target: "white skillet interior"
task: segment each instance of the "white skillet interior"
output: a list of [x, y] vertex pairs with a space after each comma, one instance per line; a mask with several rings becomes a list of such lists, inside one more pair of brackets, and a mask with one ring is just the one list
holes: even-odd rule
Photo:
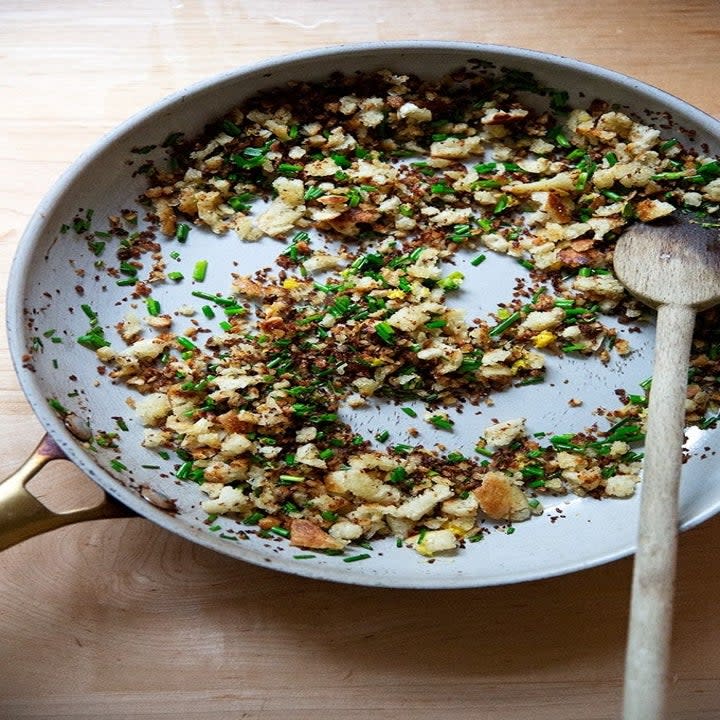
[[[128, 391], [99, 376], [94, 356], [74, 341], [89, 325], [80, 303], [92, 305], [111, 340], [118, 341], [112, 328], [128, 311], [128, 288], [118, 288], [93, 266], [96, 259], [82, 239], [59, 230], [82, 210], [92, 209], [96, 225], [122, 208], [136, 207], [135, 198], [143, 191], [144, 178], [132, 173], [146, 159], [130, 149], [160, 142], [172, 132], [182, 131], [188, 136], [259, 89], [279, 86], [289, 80], [322, 79], [335, 70], [351, 73], [385, 68], [435, 78], [476, 58], [533, 73], [541, 83], [569, 91], [571, 104], [588, 104], [595, 96], [631, 109], [648, 122], [669, 111], [677, 127], [697, 133], [695, 143], [707, 143], [710, 152], [720, 153], [720, 122], [665, 93], [621, 75], [557, 56], [496, 46], [432, 42], [408, 42], [332, 48], [271, 60], [208, 80], [170, 97], [126, 122], [78, 159], [39, 206], [20, 244], [12, 269], [7, 321], [11, 349], [20, 382], [39, 419], [73, 461], [110, 494], [149, 519], [193, 541], [250, 562], [316, 578], [378, 586], [422, 588], [471, 587], [523, 581], [575, 571], [627, 555], [634, 550], [637, 500], [550, 499], [544, 516], [519, 525], [511, 536], [499, 530], [450, 557], [438, 557], [432, 562], [390, 540], [377, 543], [365, 562], [346, 563], [341, 557], [321, 556], [300, 560], [286, 542], [257, 538], [232, 542], [206, 530], [198, 488], [141, 466], [158, 464], [157, 455], [140, 447], [141, 429], [126, 404]], [[615, 388], [634, 390], [651, 372], [652, 331], [633, 337], [633, 358], [603, 367], [598, 362], [567, 359], [550, 363], [546, 384], [517, 389], [496, 398], [494, 408], [470, 408], [463, 414], [457, 442], [471, 443], [492, 417], [527, 417], [531, 431], [566, 432], [592, 424], [592, 408], [616, 405]], [[720, 468], [716, 453], [720, 432], [690, 429], [689, 449], [697, 451], [684, 468], [681, 498], [681, 522], [686, 529], [720, 510]], [[209, 259], [210, 279], [202, 286], [222, 291], [229, 287], [228, 266], [236, 260], [242, 273], [270, 265], [282, 248], [275, 240], [249, 246], [232, 237], [220, 237], [195, 229], [182, 254], [189, 268], [195, 259]], [[115, 417], [122, 416], [130, 429], [120, 434], [122, 461], [129, 471], [118, 472], [109, 465], [118, 452], [90, 452], [73, 437], [47, 402], [53, 397], [97, 429], [116, 430]], [[517, 263], [505, 257], [490, 257], [483, 270], [461, 295], [462, 306], [486, 312], [506, 298], [518, 271]], [[398, 426], [404, 416], [391, 404], [380, 404], [357, 418], [360, 432]], [[177, 501], [178, 513], [168, 513], [145, 501], [136, 488], [146, 485]], [[21, 360], [34, 339], [53, 329], [62, 343], [43, 342], [43, 350], [32, 355], [32, 371]], [[155, 294], [167, 308], [187, 300], [190, 290], [167, 286]], [[570, 409], [568, 399], [582, 397], [582, 409]], [[172, 248], [162, 240], [166, 257]]]

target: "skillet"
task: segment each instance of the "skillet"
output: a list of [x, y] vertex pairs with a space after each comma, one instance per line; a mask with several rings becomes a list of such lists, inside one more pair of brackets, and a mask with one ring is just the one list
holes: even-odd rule
[[[88, 330], [88, 306], [109, 334], [128, 310], [128, 291], [109, 283], [96, 267], [97, 256], [66, 227], [93, 222], [135, 205], [146, 184], [138, 166], [164, 151], [159, 147], [142, 156], [136, 149], [159, 144], [172, 133], [198, 134], [205, 124], [258, 91], [298, 79], [321, 80], [334, 70], [350, 72], [387, 68], [433, 78], [477, 60], [532, 73], [540, 83], [567, 90], [573, 105], [598, 97], [672, 127], [709, 154], [720, 153], [720, 123], [678, 99], [638, 81], [604, 69], [549, 54], [497, 46], [438, 42], [399, 42], [329, 48], [265, 61], [205, 81], [170, 97], [125, 122], [79, 158], [44, 199], [28, 225], [14, 259], [8, 295], [7, 328], [14, 365], [24, 392], [48, 434], [24, 467], [0, 485], [0, 548], [69, 522], [137, 514], [189, 540], [244, 561], [308, 577], [366, 585], [415, 588], [475, 587], [524, 581], [576, 571], [628, 555], [634, 551], [638, 500], [598, 500], [577, 497], [555, 498], [542, 517], [516, 527], [512, 535], [499, 530], [459, 552], [429, 560], [387, 539], [373, 544], [366, 561], [348, 563], [346, 557], [301, 554], [283, 540], [250, 533], [210, 532], [197, 485], [178, 482], [170, 467], [159, 467], [157, 455], [141, 446], [142, 429], [127, 406], [128, 391], [98, 373], [98, 362], [75, 340]], [[527, 416], [533, 428], [554, 431], [570, 423], [575, 427], [592, 423], [592, 408], [612, 404], [618, 387], [635, 388], [650, 374], [652, 329], [635, 340], [632, 358], [598, 366], [569, 358], [551, 369], [548, 383], [497, 396], [493, 409], [465, 415], [458, 442], [471, 442], [490, 416]], [[692, 427], [687, 431], [689, 459], [685, 466], [681, 495], [681, 526], [689, 529], [720, 509], [716, 431]], [[22, 489], [25, 483], [50, 460], [66, 456], [104, 490], [108, 499], [96, 508], [55, 516]], [[245, 272], [272, 264], [278, 246], [263, 242], [250, 246], [197, 229], [182, 252], [186, 266], [207, 258], [215, 287], [225, 287], [229, 259], [242, 265]], [[504, 257], [489, 257], [482, 293], [463, 295], [463, 305], [488, 308], [510, 290], [519, 270]], [[401, 428], [404, 420], [398, 409], [385, 404], [355, 418], [358, 429], [369, 434], [381, 427]], [[177, 287], [164, 287], [163, 305], [177, 306], [187, 298]], [[117, 447], [105, 447], [89, 441], [99, 431], [115, 431]], [[582, 394], [583, 406], [571, 410], [569, 401]]]

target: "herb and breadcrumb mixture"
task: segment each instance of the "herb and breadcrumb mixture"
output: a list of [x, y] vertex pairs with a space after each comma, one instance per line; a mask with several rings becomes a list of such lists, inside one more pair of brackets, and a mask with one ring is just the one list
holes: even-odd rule
[[[143, 445], [174, 459], [177, 479], [198, 483], [208, 517], [230, 516], [244, 527], [289, 538], [293, 546], [332, 553], [380, 537], [392, 537], [428, 557], [478, 539], [494, 524], [506, 529], [542, 513], [544, 499], [567, 494], [630, 497], [638, 483], [649, 379], [635, 393], [623, 392], [592, 428], [559, 429], [556, 435], [528, 432], [525, 417], [499, 418], [479, 428], [472, 453], [393, 443], [387, 428], [365, 437], [343, 419], [343, 408], [361, 409], [379, 401], [396, 402], [416, 427], [426, 424], [446, 434], [451, 448], [456, 419], [449, 409], [492, 402], [494, 394], [544, 381], [548, 357], [582, 356], [589, 363], [607, 363], [612, 355], [633, 352], [628, 338], [643, 325], [645, 310], [627, 295], [612, 271], [613, 241], [628, 223], [661, 221], [674, 214], [691, 213], [701, 223], [717, 224], [720, 201], [720, 162], [686, 146], [686, 142], [595, 98], [584, 107], [569, 107], [567, 93], [540, 87], [529, 74], [510, 71], [495, 73], [480, 65], [434, 82], [388, 72], [332, 77], [324, 83], [300, 82], [252, 97], [191, 139], [177, 132], [164, 141], [169, 162], [142, 168], [150, 181], [143, 200], [153, 228], [122, 244], [115, 274], [148, 312], [128, 316], [118, 329], [127, 347], [111, 344], [97, 328], [79, 340], [95, 351], [113, 380], [135, 391], [131, 403], [145, 428]], [[276, 265], [246, 276], [235, 271], [229, 258], [227, 287], [198, 290], [208, 270], [202, 260], [185, 272], [169, 271], [163, 255], [192, 242], [196, 227], [238, 237], [237, 255], [253, 253], [253, 242], [277, 244]], [[719, 406], [720, 340], [711, 314], [701, 315], [694, 347], [687, 407], [689, 424], [714, 425]], [[518, 278], [511, 296], [484, 318], [461, 303], [465, 274], [458, 269], [460, 258], [480, 276], [488, 252], [516, 258]], [[155, 296], [163, 284], [187, 284], [189, 307], [163, 308]], [[123, 217], [114, 218], [114, 234], [122, 236]]]

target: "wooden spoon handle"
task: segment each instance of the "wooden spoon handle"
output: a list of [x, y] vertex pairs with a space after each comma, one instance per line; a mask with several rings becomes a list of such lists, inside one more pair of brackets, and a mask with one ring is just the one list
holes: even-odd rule
[[624, 720], [664, 720], [667, 716], [666, 703], [676, 559], [678, 520], [678, 490], [681, 471], [688, 369], [695, 314], [695, 309], [680, 305], [665, 305], [658, 308], [654, 367], [650, 394], [641, 492], [638, 546], [635, 557], [625, 671]]

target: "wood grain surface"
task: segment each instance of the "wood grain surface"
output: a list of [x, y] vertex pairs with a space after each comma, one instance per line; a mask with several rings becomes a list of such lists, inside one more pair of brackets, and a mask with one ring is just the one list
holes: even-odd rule
[[[227, 559], [171, 535], [141, 519], [80, 524], [34, 539], [0, 554], [0, 719], [249, 718], [479, 718], [483, 720], [605, 720], [619, 716], [631, 563], [627, 560], [564, 577], [513, 586], [474, 590], [419, 592], [348, 587], [287, 576]], [[562, 3], [551, 0], [465, 0], [267, 1], [196, 0], [1, 0], [0, 19], [0, 285], [8, 287], [12, 255], [29, 216], [58, 175], [88, 145], [127, 116], [191, 82], [251, 61], [297, 50], [349, 42], [402, 39], [455, 39], [514, 45], [568, 55], [630, 74], [686, 99], [712, 115], [720, 116], [720, 4], [715, 0], [648, 0]], [[714, 720], [720, 717], [720, 517], [681, 536], [672, 661], [672, 718]], [[17, 383], [3, 333], [0, 360], [0, 473], [10, 473], [33, 448], [43, 433]], [[68, 463], [56, 463], [36, 490], [61, 507], [84, 502], [99, 491]]]

